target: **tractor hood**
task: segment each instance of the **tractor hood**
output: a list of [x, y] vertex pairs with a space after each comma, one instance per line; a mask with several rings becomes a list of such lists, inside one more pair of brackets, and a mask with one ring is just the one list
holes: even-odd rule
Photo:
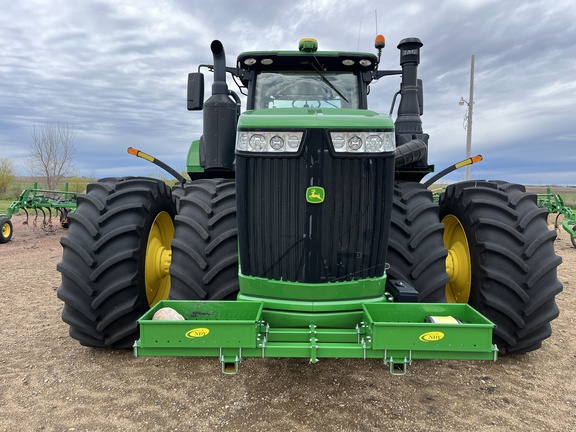
[[389, 115], [385, 115], [369, 110], [333, 108], [275, 108], [246, 111], [239, 117], [238, 130], [271, 129], [300, 129], [309, 128], [324, 129], [369, 130], [390, 131], [394, 129], [394, 123]]

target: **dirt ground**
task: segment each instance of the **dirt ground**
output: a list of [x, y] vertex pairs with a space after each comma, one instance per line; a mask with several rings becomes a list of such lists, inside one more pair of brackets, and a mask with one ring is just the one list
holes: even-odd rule
[[114, 351], [82, 347], [68, 335], [68, 327], [60, 318], [62, 303], [55, 294], [61, 280], [55, 266], [61, 260], [60, 227], [48, 234], [39, 227], [22, 225], [23, 216], [15, 216], [13, 241], [0, 245], [0, 292], [3, 303], [0, 321], [0, 430], [61, 431], [157, 430], [234, 431], [376, 431], [391, 430], [414, 431], [576, 431], [576, 295], [576, 253], [567, 234], [561, 230], [556, 244], [557, 253], [564, 258], [558, 272], [565, 290], [556, 298], [562, 315], [553, 322], [553, 333], [540, 350], [525, 355], [501, 357], [497, 362], [461, 361], [415, 361], [403, 377], [392, 376], [381, 361], [325, 359], [314, 365], [303, 359], [244, 359], [237, 375], [223, 375], [218, 360], [213, 358], [176, 358], [134, 357], [131, 351]]

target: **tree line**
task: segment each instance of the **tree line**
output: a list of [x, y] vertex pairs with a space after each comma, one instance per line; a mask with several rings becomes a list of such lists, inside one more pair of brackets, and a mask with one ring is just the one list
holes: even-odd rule
[[[41, 182], [46, 189], [54, 190], [63, 179], [72, 175], [75, 171], [76, 143], [76, 135], [73, 129], [66, 124], [58, 123], [50, 123], [39, 126], [33, 125], [30, 129], [31, 141], [27, 148], [27, 156], [24, 164], [29, 175]], [[8, 192], [8, 188], [15, 176], [16, 170], [15, 163], [7, 158], [0, 158], [0, 195]]]

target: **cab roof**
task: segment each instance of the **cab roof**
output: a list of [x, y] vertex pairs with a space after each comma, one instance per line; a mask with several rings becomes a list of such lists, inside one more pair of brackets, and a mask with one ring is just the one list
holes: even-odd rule
[[242, 53], [238, 56], [237, 63], [238, 68], [246, 70], [258, 69], [259, 70], [290, 70], [309, 69], [311, 64], [321, 68], [321, 70], [333, 70], [337, 71], [356, 70], [366, 71], [375, 69], [377, 65], [377, 57], [373, 53], [318, 51], [314, 52], [292, 51], [255, 51]]

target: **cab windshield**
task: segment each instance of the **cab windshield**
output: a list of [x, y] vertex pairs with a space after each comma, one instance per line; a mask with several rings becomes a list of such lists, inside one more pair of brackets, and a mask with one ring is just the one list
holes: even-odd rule
[[346, 108], [359, 109], [359, 79], [353, 72], [315, 71], [298, 71], [263, 71], [257, 76], [256, 83], [254, 105], [255, 109], [284, 108]]

